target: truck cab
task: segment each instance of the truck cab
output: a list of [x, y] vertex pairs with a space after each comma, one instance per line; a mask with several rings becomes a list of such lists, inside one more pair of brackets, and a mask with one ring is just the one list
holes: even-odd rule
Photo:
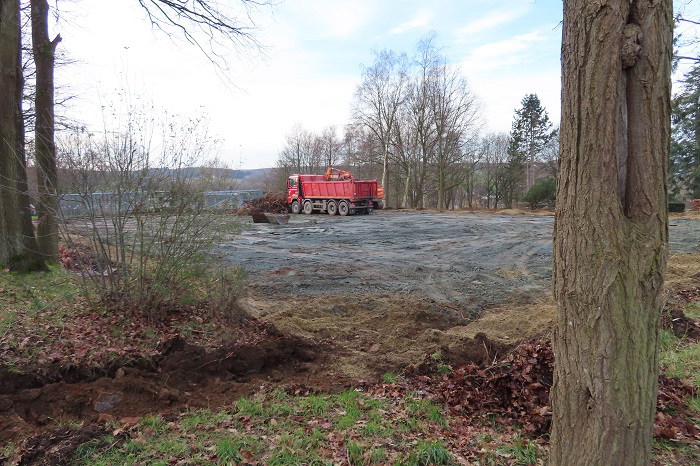
[[292, 213], [297, 214], [300, 212], [300, 202], [293, 202], [300, 197], [299, 188], [299, 175], [291, 175], [287, 180], [287, 192], [288, 190], [287, 202], [288, 206], [291, 206]]

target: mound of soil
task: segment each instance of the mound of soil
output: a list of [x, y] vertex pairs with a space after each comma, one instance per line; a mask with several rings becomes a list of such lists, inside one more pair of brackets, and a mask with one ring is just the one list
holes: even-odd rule
[[30, 438], [24, 446], [17, 458], [13, 458], [13, 464], [21, 465], [52, 466], [70, 465], [72, 458], [77, 449], [86, 442], [103, 437], [108, 431], [105, 427], [92, 424], [84, 427], [63, 426]]
[[432, 375], [439, 372], [439, 366], [444, 365], [448, 365], [452, 368], [458, 368], [467, 365], [474, 365], [480, 367], [484, 367], [492, 364], [497, 360], [501, 358], [512, 350], [513, 346], [490, 340], [484, 333], [477, 333], [473, 339], [465, 338], [456, 343], [441, 347], [438, 351], [425, 357], [421, 362], [408, 368], [406, 373], [413, 375]]
[[316, 361], [323, 352], [319, 344], [297, 337], [275, 334], [253, 344], [235, 345], [208, 352], [179, 338], [171, 339], [157, 359], [136, 361], [127, 366], [115, 366], [99, 369], [85, 369], [77, 368], [64, 372], [57, 366], [29, 373], [22, 373], [0, 366], [0, 441], [5, 441], [34, 432], [39, 432], [55, 420], [69, 419], [91, 423], [106, 419], [139, 416], [157, 412], [161, 413], [183, 408], [214, 407], [229, 403], [243, 394], [251, 392], [261, 383], [270, 379], [295, 381], [306, 380], [311, 362]]
[[700, 301], [700, 288], [696, 287], [692, 288], [669, 292], [667, 302], [662, 312], [662, 318], [661, 323], [663, 328], [671, 330], [676, 337], [681, 339], [700, 340], [700, 322], [694, 320], [686, 316], [683, 310], [688, 303]]

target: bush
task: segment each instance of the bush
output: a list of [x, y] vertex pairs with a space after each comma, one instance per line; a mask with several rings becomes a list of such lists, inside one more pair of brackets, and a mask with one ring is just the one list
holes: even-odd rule
[[530, 189], [523, 198], [524, 202], [528, 202], [533, 209], [544, 206], [553, 207], [555, 203], [556, 195], [556, 180], [550, 177], [539, 181], [534, 185]]
[[685, 203], [681, 202], [668, 202], [668, 211], [670, 212], [674, 212], [681, 213], [685, 211]]
[[[105, 307], [123, 311], [139, 312], [153, 319], [161, 319], [168, 313], [205, 301], [216, 311], [225, 313], [233, 320], [240, 320], [244, 313], [236, 304], [243, 276], [238, 272], [212, 272], [217, 265], [213, 252], [222, 240], [238, 229], [234, 217], [206, 207], [204, 200], [205, 192], [218, 189], [227, 181], [217, 177], [217, 170], [201, 168], [217, 166], [217, 162], [208, 158], [215, 149], [204, 119], [166, 118], [157, 132], [152, 129], [157, 122], [150, 109], [129, 107], [101, 137], [79, 133], [63, 145], [63, 162], [68, 170], [64, 187], [81, 207], [82, 215], [63, 219], [62, 232], [69, 249], [78, 253], [77, 261], [90, 296], [96, 296]], [[162, 138], [162, 142], [151, 147], [153, 132]], [[79, 254], [86, 249], [90, 254]]]

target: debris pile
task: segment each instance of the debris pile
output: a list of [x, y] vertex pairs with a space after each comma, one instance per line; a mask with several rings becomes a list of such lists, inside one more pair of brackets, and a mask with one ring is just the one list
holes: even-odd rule
[[673, 440], [683, 443], [693, 444], [700, 440], [700, 431], [694, 423], [687, 419], [693, 416], [689, 411], [686, 401], [698, 396], [699, 390], [695, 387], [685, 384], [681, 379], [660, 375], [659, 380], [659, 386], [657, 402], [657, 411], [655, 416], [654, 431], [655, 437]]
[[691, 209], [693, 211], [700, 211], [700, 199], [694, 199], [692, 200]]
[[285, 196], [268, 193], [262, 197], [253, 199], [247, 202], [245, 207], [238, 210], [237, 215], [249, 215], [261, 213], [288, 213], [287, 201]]
[[80, 244], [73, 244], [71, 248], [61, 243], [59, 246], [59, 259], [64, 268], [71, 270], [78, 271], [85, 275], [90, 276], [100, 275], [108, 276], [116, 271], [116, 264], [106, 259], [100, 260], [91, 248]]
[[[528, 435], [539, 436], [549, 433], [552, 415], [549, 395], [553, 380], [554, 357], [551, 341], [546, 339], [525, 340], [511, 352], [494, 363], [485, 367], [480, 367], [473, 363], [461, 367], [448, 374], [440, 376], [419, 376], [413, 380], [427, 395], [468, 419], [490, 418], [503, 425], [520, 425]], [[698, 396], [698, 389], [685, 383], [681, 379], [660, 375], [657, 410], [655, 422], [655, 436], [685, 443], [693, 443], [700, 439], [700, 429], [687, 419], [694, 417], [686, 404], [690, 398]]]
[[528, 433], [538, 435], [548, 432], [551, 421], [551, 411], [549, 405], [549, 391], [552, 384], [554, 357], [550, 340], [536, 339], [523, 342], [510, 353], [491, 365], [481, 368], [472, 363], [459, 368], [437, 380], [432, 380], [426, 377], [418, 377], [432, 386], [428, 391], [435, 391], [438, 398], [449, 406], [452, 411], [471, 417], [476, 417], [496, 415], [497, 417], [520, 422]]

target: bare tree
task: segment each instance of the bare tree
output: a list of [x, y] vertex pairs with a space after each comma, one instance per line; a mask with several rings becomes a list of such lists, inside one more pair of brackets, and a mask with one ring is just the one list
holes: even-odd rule
[[338, 137], [337, 132], [337, 128], [334, 126], [327, 126], [318, 137], [318, 141], [317, 143], [320, 150], [323, 161], [328, 168], [336, 165], [341, 161], [341, 149], [342, 143]]
[[285, 145], [278, 157], [277, 165], [286, 171], [287, 176], [292, 173], [317, 173], [321, 168], [321, 156], [319, 140], [314, 134], [304, 128], [300, 123], [296, 123], [285, 137]]
[[562, 58], [562, 105], [560, 163], [557, 190], [554, 254], [554, 290], [558, 311], [554, 348], [556, 357], [552, 401], [553, 419], [550, 465], [650, 464], [658, 379], [659, 318], [667, 254], [668, 228], [666, 174], [670, 143], [670, 82], [673, 32], [672, 1], [610, 0], [606, 2], [571, 0], [564, 2]]
[[353, 115], [354, 119], [372, 132], [381, 145], [383, 169], [382, 180], [385, 196], [385, 205], [391, 208], [393, 201], [391, 197], [391, 188], [389, 184], [390, 160], [392, 145], [399, 109], [404, 101], [407, 82], [407, 60], [405, 55], [398, 55], [392, 51], [385, 50], [375, 54], [375, 63], [370, 67], [364, 69], [362, 83], [356, 88]]
[[490, 208], [492, 198], [493, 200], [493, 207], [497, 209], [499, 202], [504, 198], [504, 186], [507, 181], [508, 147], [508, 135], [504, 133], [494, 133], [486, 136], [482, 139], [481, 146], [481, 155], [484, 193], [486, 197], [486, 208]]
[[415, 181], [415, 192], [414, 207], [420, 208], [424, 207], [426, 184], [430, 164], [433, 158], [436, 141], [436, 128], [430, 112], [430, 100], [434, 85], [435, 71], [441, 62], [439, 50], [435, 44], [436, 35], [432, 33], [418, 43], [414, 63], [416, 70], [413, 74], [409, 95], [410, 128], [413, 133], [416, 146], [416, 156], [414, 173]]
[[20, 5], [18, 0], [1, 0], [0, 5], [0, 262], [15, 270], [42, 269], [46, 267], [38, 256], [37, 246], [30, 215], [26, 171], [26, 163], [24, 147], [24, 130], [22, 114], [22, 101], [23, 85], [21, 51]]
[[267, 6], [274, 7], [280, 0], [237, 0], [233, 2], [223, 2], [211, 0], [138, 0], [139, 4], [143, 7], [153, 27], [171, 35], [173, 28], [187, 40], [201, 50], [210, 61], [220, 68], [227, 69], [227, 55], [232, 49], [239, 55], [261, 50], [262, 46], [255, 35], [257, 29], [253, 16], [260, 7]]
[[61, 41], [60, 34], [51, 40], [48, 33], [49, 5], [47, 0], [30, 0], [31, 9], [32, 39], [36, 86], [35, 91], [35, 152], [39, 201], [36, 209], [39, 220], [37, 231], [39, 250], [47, 260], [55, 263], [58, 259], [58, 244], [59, 238], [57, 217], [58, 205], [57, 189], [58, 183], [54, 137], [54, 57], [57, 44]]
[[429, 101], [430, 114], [435, 130], [435, 159], [437, 182], [438, 209], [446, 208], [447, 192], [463, 183], [469, 170], [463, 170], [467, 144], [475, 141], [480, 125], [481, 109], [478, 101], [470, 89], [465, 78], [461, 76], [458, 70], [443, 62], [436, 69]]

